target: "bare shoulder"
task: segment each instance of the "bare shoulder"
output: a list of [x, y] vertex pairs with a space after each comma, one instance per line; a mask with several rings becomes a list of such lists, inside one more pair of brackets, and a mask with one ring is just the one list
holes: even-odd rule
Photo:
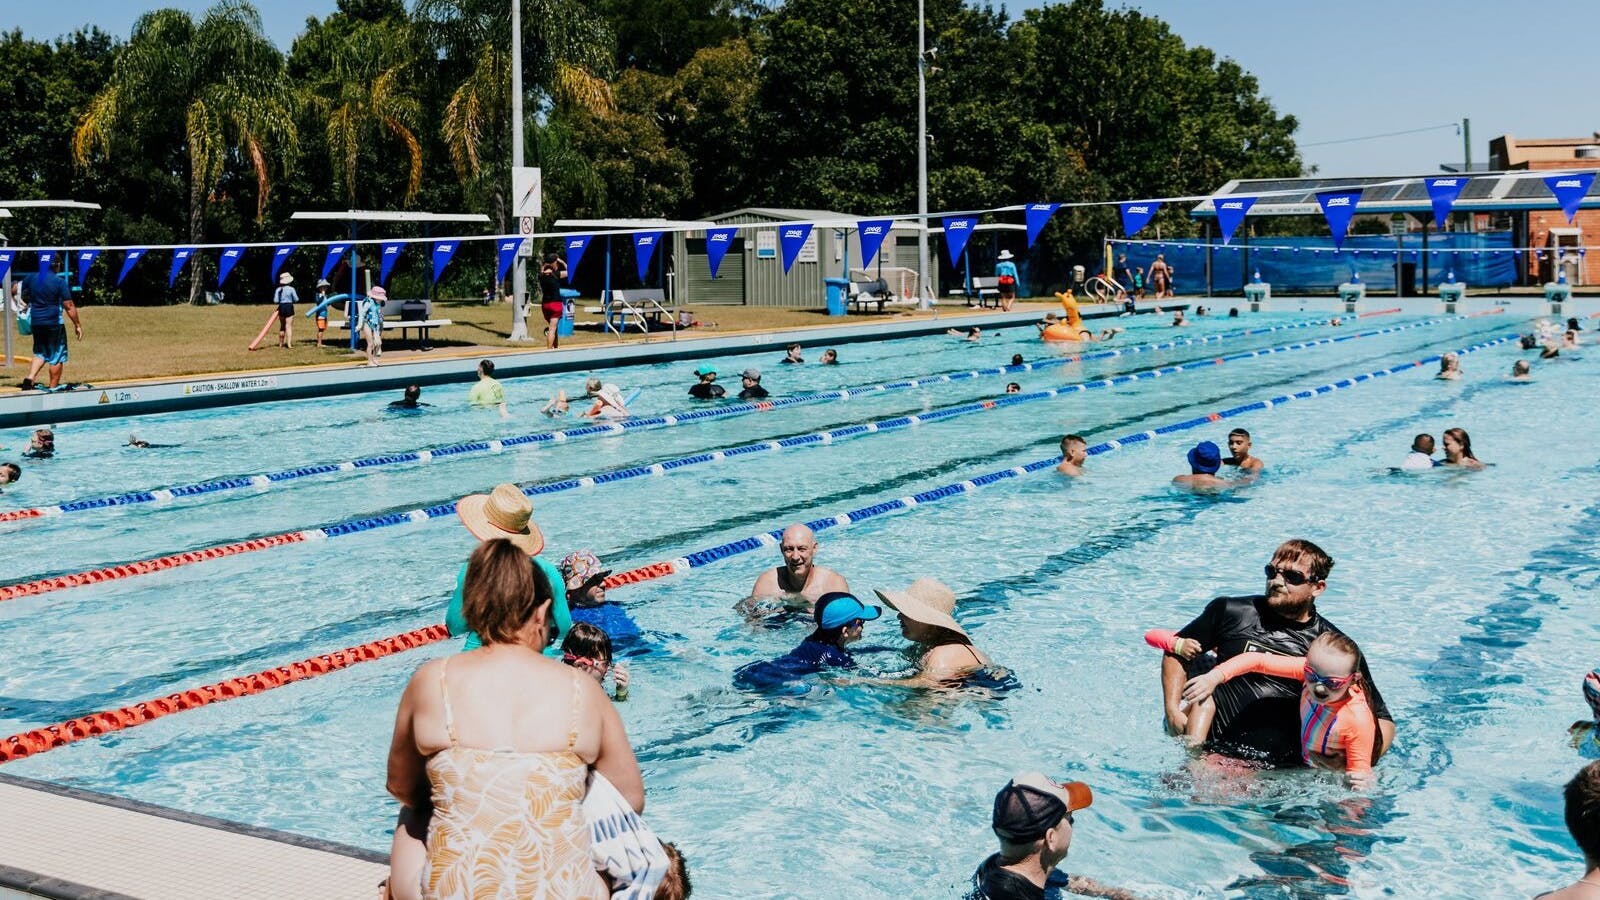
[[753, 596], [768, 596], [779, 592], [776, 569], [768, 567], [756, 579], [752, 592]]
[[822, 586], [828, 589], [849, 592], [848, 582], [840, 573], [827, 567], [817, 566], [818, 573], [821, 577]]

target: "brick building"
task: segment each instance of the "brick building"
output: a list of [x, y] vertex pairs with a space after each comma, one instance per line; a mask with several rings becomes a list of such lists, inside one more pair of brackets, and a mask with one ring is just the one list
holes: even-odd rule
[[[1556, 249], [1567, 266], [1569, 282], [1584, 285], [1600, 285], [1600, 254], [1577, 255], [1576, 248], [1586, 245], [1600, 246], [1600, 204], [1595, 208], [1581, 208], [1569, 225], [1559, 209], [1520, 210], [1509, 214], [1515, 245]], [[1489, 166], [1491, 170], [1553, 170], [1600, 169], [1600, 131], [1587, 137], [1567, 138], [1517, 138], [1508, 134], [1491, 140]], [[1540, 260], [1537, 253], [1529, 253], [1524, 266], [1528, 283], [1541, 283], [1555, 277], [1550, 258]], [[1597, 203], [1596, 190], [1600, 190], [1599, 178], [1585, 201], [1585, 207]]]

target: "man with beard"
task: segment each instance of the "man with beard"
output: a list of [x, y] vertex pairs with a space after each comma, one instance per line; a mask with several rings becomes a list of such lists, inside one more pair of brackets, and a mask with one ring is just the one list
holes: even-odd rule
[[[1315, 600], [1323, 591], [1334, 561], [1319, 547], [1309, 541], [1294, 539], [1279, 546], [1264, 570], [1267, 578], [1265, 595], [1215, 598], [1201, 615], [1178, 632], [1178, 637], [1197, 641], [1200, 652], [1191, 662], [1169, 652], [1162, 660], [1162, 683], [1168, 730], [1175, 735], [1187, 732], [1192, 711], [1180, 707], [1187, 679], [1243, 652], [1263, 652], [1304, 657], [1312, 640], [1325, 631], [1341, 632], [1315, 610]], [[1303, 685], [1295, 680], [1252, 674], [1229, 680], [1214, 693], [1214, 716], [1205, 745], [1207, 750], [1282, 767], [1301, 766], [1299, 698]], [[1372, 757], [1374, 761], [1389, 749], [1395, 730], [1393, 720], [1363, 659], [1359, 668], [1378, 727]], [[1342, 760], [1328, 759], [1329, 767], [1339, 768]]]

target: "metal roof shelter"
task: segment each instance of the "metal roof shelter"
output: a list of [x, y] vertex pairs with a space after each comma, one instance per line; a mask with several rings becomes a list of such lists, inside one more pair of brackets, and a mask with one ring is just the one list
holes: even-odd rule
[[[1431, 217], [1432, 206], [1423, 178], [1432, 176], [1379, 176], [1344, 178], [1234, 179], [1215, 191], [1214, 196], [1258, 196], [1248, 216], [1321, 215], [1315, 194], [1326, 190], [1364, 186], [1356, 214], [1383, 214], [1404, 213]], [[1543, 182], [1544, 177], [1563, 173], [1559, 170], [1474, 172], [1452, 208], [1464, 212], [1485, 212], [1559, 208], [1559, 204]], [[1581, 204], [1581, 208], [1600, 208], [1600, 180], [1595, 181]], [[1198, 218], [1215, 218], [1214, 202], [1208, 199], [1193, 207], [1191, 215]], [[1291, 192], [1259, 197], [1266, 192]]]
[[[357, 239], [361, 222], [407, 222], [422, 223], [427, 237], [431, 225], [437, 223], [468, 223], [489, 224], [492, 220], [485, 214], [451, 213], [437, 213], [422, 211], [381, 211], [352, 209], [343, 212], [333, 211], [296, 211], [288, 218], [303, 221], [339, 221], [349, 223], [351, 240]], [[347, 303], [346, 318], [352, 325], [350, 329], [350, 348], [354, 351], [358, 338], [358, 329], [354, 327], [353, 302], [361, 293], [358, 287], [359, 251], [357, 246], [351, 246], [351, 302]], [[513, 334], [525, 314], [513, 303]], [[427, 289], [428, 296], [431, 300], [432, 283], [430, 279]]]
[[[11, 201], [0, 201], [0, 218], [13, 218], [12, 209], [64, 209], [97, 210], [102, 208], [100, 204], [89, 202], [66, 200], [15, 200]], [[11, 314], [12, 266], [7, 269], [5, 276], [0, 282], [0, 309], [5, 311], [5, 322], [0, 327], [4, 332], [4, 364], [8, 368], [14, 364], [13, 353], [13, 333], [15, 316]], [[9, 242], [5, 235], [0, 235], [0, 246], [4, 246]], [[72, 271], [69, 265], [67, 271]]]
[[[657, 230], [669, 233], [663, 236], [669, 244], [674, 261], [684, 259], [684, 236], [687, 230], [702, 227], [706, 223], [658, 218], [606, 218], [602, 219], [561, 219], [553, 223], [553, 227], [578, 232], [594, 232], [595, 236], [604, 238], [605, 261], [604, 284], [602, 303], [607, 306], [610, 302], [612, 263], [612, 239], [619, 234]], [[675, 298], [676, 292], [667, 285], [668, 279], [666, 253], [658, 247], [653, 260], [658, 282], [669, 299]]]

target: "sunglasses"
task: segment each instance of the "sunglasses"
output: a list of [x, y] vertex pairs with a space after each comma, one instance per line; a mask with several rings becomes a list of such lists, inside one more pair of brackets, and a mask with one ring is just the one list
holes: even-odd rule
[[1351, 683], [1356, 673], [1336, 677], [1324, 676], [1314, 670], [1308, 663], [1304, 670], [1304, 680], [1307, 684], [1324, 686], [1331, 691], [1341, 690]]
[[1296, 570], [1281, 568], [1268, 564], [1263, 569], [1268, 582], [1280, 575], [1288, 586], [1301, 586], [1312, 580], [1311, 576]]

